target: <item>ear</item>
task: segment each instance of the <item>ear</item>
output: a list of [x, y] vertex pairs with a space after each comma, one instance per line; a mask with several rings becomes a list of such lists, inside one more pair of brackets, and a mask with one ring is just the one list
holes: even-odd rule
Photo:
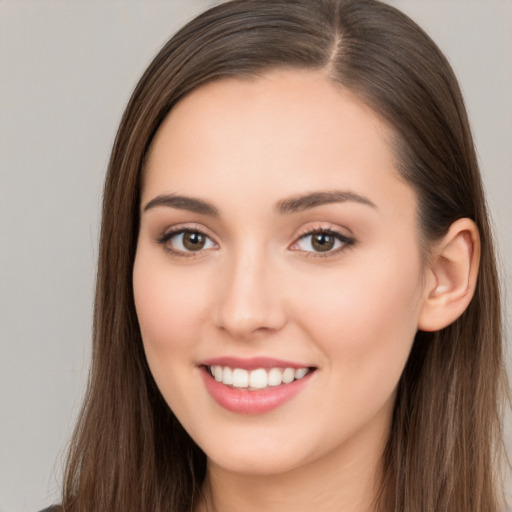
[[474, 222], [467, 218], [462, 218], [453, 223], [440, 243], [436, 244], [427, 272], [423, 301], [418, 322], [418, 329], [425, 331], [437, 331], [451, 324], [465, 311], [473, 296], [476, 286], [480, 256], [480, 239], [478, 229]]

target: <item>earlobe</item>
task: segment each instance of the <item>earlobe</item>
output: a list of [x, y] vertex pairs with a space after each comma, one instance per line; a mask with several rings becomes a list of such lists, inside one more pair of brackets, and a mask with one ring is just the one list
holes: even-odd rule
[[437, 331], [451, 324], [465, 311], [473, 296], [476, 286], [480, 256], [480, 239], [478, 229], [474, 222], [467, 218], [462, 218], [453, 223], [445, 236], [433, 251], [433, 255], [429, 266], [422, 307], [419, 315], [418, 328], [424, 331]]

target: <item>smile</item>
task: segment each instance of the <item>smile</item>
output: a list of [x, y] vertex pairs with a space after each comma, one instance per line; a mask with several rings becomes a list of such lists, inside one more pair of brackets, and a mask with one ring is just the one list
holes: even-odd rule
[[317, 372], [315, 367], [265, 357], [246, 359], [226, 357], [203, 361], [198, 367], [207, 391], [217, 404], [223, 408], [235, 413], [252, 415], [266, 413], [282, 406], [304, 390], [314, 378]]
[[292, 367], [282, 368], [275, 367], [269, 369], [261, 368], [250, 370], [242, 368], [234, 368], [227, 366], [214, 365], [206, 367], [216, 381], [225, 385], [240, 389], [257, 390], [269, 387], [279, 386], [283, 384], [289, 384], [294, 381], [304, 378], [312, 369], [305, 367], [299, 368], [290, 368]]

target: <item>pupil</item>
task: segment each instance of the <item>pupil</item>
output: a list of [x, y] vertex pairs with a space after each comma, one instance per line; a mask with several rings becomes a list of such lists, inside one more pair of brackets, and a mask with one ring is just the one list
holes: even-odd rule
[[315, 250], [320, 252], [324, 252], [328, 251], [333, 248], [335, 241], [333, 235], [319, 233], [313, 236], [312, 244]]
[[192, 251], [199, 250], [204, 247], [205, 241], [205, 237], [199, 233], [190, 232], [184, 234], [183, 240], [183, 244], [187, 249]]

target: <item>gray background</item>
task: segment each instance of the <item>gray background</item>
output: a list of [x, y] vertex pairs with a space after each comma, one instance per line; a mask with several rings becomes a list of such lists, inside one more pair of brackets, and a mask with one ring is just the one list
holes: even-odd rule
[[[172, 32], [211, 2], [207, 0], [128, 1], [100, 0], [0, 0], [0, 512], [36, 511], [58, 499], [63, 457], [87, 378], [94, 281], [102, 182], [110, 151], [121, 113], [137, 80], [150, 59]], [[403, 0], [392, 2], [417, 20], [433, 37], [451, 61], [460, 80], [466, 98], [500, 246], [504, 284], [512, 291], [512, 237], [509, 227], [512, 216], [512, 0]]]

